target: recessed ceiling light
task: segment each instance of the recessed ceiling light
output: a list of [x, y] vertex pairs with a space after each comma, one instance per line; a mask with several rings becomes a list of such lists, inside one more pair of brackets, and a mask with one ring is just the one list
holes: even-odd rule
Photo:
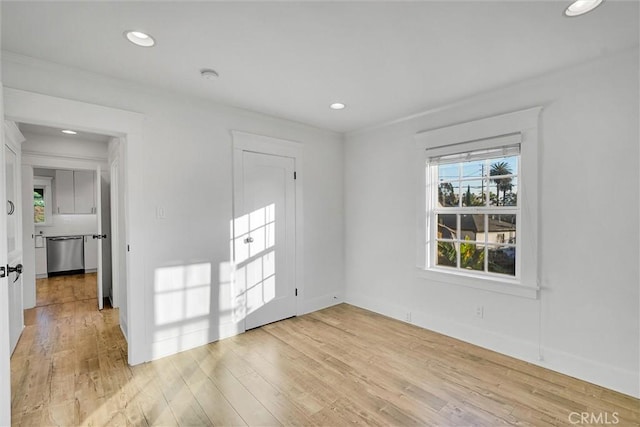
[[148, 34], [138, 31], [130, 30], [124, 32], [124, 36], [132, 43], [142, 47], [151, 47], [155, 45], [155, 41], [153, 37]]
[[202, 77], [208, 80], [212, 80], [217, 78], [220, 76], [219, 75], [215, 70], [211, 69], [201, 69], [200, 72]]
[[332, 103], [330, 106], [331, 109], [336, 110], [341, 110], [345, 108], [346, 106], [346, 105], [342, 103], [336, 102], [337, 103]]
[[69, 129], [65, 129], [65, 130], [60, 131], [65, 134], [72, 135], [76, 135], [77, 133], [76, 131], [70, 130]]
[[573, 17], [582, 15], [587, 13], [591, 11], [601, 4], [603, 0], [577, 0], [567, 7], [564, 12], [565, 16], [569, 17]]

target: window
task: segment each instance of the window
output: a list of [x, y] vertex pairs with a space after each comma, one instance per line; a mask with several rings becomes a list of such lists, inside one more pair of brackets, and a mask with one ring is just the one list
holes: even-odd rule
[[52, 224], [52, 208], [51, 187], [52, 177], [34, 177], [33, 193], [34, 213], [34, 225], [48, 225]]
[[434, 283], [459, 285], [533, 298], [537, 298], [538, 282], [537, 228], [538, 224], [538, 184], [537, 167], [538, 151], [537, 132], [540, 107], [422, 132], [416, 135], [416, 146], [420, 154], [416, 157], [421, 177], [418, 196], [417, 275]]
[[44, 197], [45, 189], [43, 188], [34, 187], [34, 195], [33, 193], [34, 201], [34, 223], [37, 224], [46, 223], [45, 206], [45, 199]]
[[480, 274], [501, 275], [514, 278], [518, 276], [517, 235], [520, 213], [517, 200], [520, 150], [519, 145], [432, 157], [427, 160], [427, 184], [431, 207], [428, 219], [432, 245], [429, 252], [433, 258], [429, 260], [430, 266]]

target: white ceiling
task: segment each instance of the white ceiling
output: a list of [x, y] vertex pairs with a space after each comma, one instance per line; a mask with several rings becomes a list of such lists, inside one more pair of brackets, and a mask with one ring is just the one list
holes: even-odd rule
[[[565, 18], [562, 13], [569, 1], [450, 1], [384, 2], [268, 2], [149, 2], [2, 2], [2, 49], [92, 71], [174, 92], [178, 92], [342, 132], [359, 129], [414, 114], [455, 100], [639, 45], [639, 2], [607, 0], [596, 10], [579, 18]], [[122, 31], [133, 28], [152, 34], [158, 42], [155, 48], [137, 48], [125, 40]], [[211, 82], [200, 78], [199, 69], [208, 67], [218, 70], [220, 78]], [[348, 104], [346, 110], [332, 111], [327, 106], [336, 100]]]

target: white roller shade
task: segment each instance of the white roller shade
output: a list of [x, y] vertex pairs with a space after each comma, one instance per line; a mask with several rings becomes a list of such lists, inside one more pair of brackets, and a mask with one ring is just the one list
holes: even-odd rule
[[484, 139], [469, 141], [426, 149], [428, 162], [441, 164], [462, 162], [480, 159], [495, 158], [516, 155], [520, 154], [521, 133], [516, 133]]

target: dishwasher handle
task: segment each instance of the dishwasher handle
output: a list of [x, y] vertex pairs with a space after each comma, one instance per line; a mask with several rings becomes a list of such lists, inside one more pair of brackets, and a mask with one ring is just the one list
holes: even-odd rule
[[78, 240], [84, 238], [81, 236], [69, 236], [67, 237], [51, 237], [47, 239], [50, 241], [57, 241], [74, 240]]

